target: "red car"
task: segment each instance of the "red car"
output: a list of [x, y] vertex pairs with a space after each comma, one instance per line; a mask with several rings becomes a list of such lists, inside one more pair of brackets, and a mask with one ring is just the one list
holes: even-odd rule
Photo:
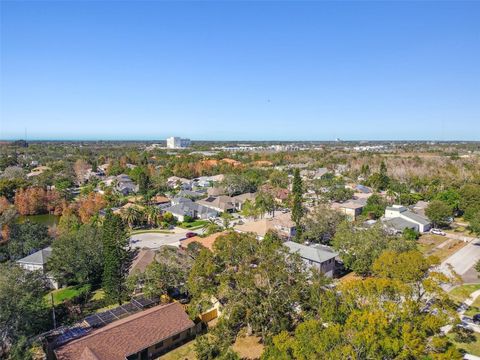
[[186, 238], [190, 238], [198, 235], [197, 233], [193, 232], [187, 232], [186, 234]]

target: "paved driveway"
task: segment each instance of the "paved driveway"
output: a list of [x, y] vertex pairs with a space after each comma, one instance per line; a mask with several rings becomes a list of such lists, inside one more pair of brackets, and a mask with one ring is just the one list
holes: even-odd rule
[[440, 268], [444, 273], [449, 273], [448, 266], [449, 263], [457, 273], [461, 276], [465, 275], [475, 264], [480, 258], [480, 239], [474, 239], [474, 240], [442, 262]]
[[[144, 248], [157, 249], [165, 245], [176, 246], [177, 248], [180, 244], [180, 240], [186, 238], [186, 233], [192, 231], [176, 227], [171, 233], [155, 233], [155, 232], [132, 235], [130, 239], [130, 243], [133, 248]], [[197, 230], [192, 230], [197, 233], [202, 233], [202, 229]]]
[[185, 238], [185, 233], [164, 234], [162, 233], [144, 233], [142, 234], [133, 235], [130, 239], [130, 243], [132, 247], [137, 248], [144, 248], [157, 249], [164, 245], [179, 246], [181, 239]]

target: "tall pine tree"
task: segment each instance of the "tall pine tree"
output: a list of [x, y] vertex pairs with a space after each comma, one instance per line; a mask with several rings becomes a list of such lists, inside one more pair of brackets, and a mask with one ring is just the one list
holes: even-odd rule
[[125, 226], [122, 220], [119, 216], [113, 214], [111, 210], [108, 210], [105, 216], [103, 227], [103, 232], [102, 236], [104, 260], [103, 276], [102, 280], [103, 288], [108, 299], [115, 301], [121, 304], [126, 292], [126, 279], [128, 274], [128, 270], [132, 259], [131, 252], [128, 246], [129, 241]]
[[302, 202], [303, 198], [303, 187], [299, 169], [297, 168], [294, 172], [293, 187], [292, 185], [293, 198], [292, 219], [295, 224], [296, 228], [296, 241], [299, 242], [302, 236], [302, 225], [301, 221], [304, 215], [304, 211]]

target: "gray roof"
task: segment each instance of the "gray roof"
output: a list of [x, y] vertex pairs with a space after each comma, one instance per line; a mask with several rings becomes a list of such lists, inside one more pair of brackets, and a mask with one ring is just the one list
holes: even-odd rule
[[186, 215], [191, 216], [195, 215], [192, 213], [196, 212], [198, 216], [199, 215], [207, 214], [207, 216], [217, 216], [217, 211], [202, 205], [189, 201], [191, 202], [182, 202], [172, 206], [165, 208], [164, 211], [179, 215], [185, 216]]
[[411, 222], [400, 217], [396, 217], [384, 221], [384, 223], [387, 227], [392, 228], [399, 231], [402, 231], [408, 228], [417, 230], [418, 232], [418, 224]]
[[403, 212], [407, 210], [406, 207], [400, 206], [387, 206], [386, 209], [387, 210], [401, 212]]
[[429, 220], [424, 217], [409, 210], [405, 211], [403, 211], [402, 214], [403, 215], [407, 217], [417, 223], [419, 223], [422, 225], [426, 225], [430, 224]]
[[283, 244], [288, 247], [292, 253], [298, 253], [301, 258], [319, 263], [322, 263], [330, 259], [337, 257], [338, 253], [334, 252], [332, 249], [327, 246], [319, 245], [321, 244], [309, 245], [309, 246], [290, 241], [288, 241]]
[[43, 249], [29, 255], [17, 261], [19, 263], [26, 264], [39, 265], [45, 265], [52, 252], [52, 248], [50, 246], [48, 247]]
[[193, 191], [189, 190], [181, 190], [177, 195], [177, 196], [182, 197], [192, 197], [196, 198], [205, 197], [206, 195], [206, 193]]

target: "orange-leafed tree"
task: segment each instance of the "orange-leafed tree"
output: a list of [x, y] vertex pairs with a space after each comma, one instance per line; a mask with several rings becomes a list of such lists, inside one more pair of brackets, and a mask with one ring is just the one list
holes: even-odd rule
[[78, 214], [82, 223], [87, 223], [91, 218], [95, 214], [106, 206], [106, 202], [104, 198], [101, 194], [96, 193], [92, 193], [80, 199], [78, 203]]

